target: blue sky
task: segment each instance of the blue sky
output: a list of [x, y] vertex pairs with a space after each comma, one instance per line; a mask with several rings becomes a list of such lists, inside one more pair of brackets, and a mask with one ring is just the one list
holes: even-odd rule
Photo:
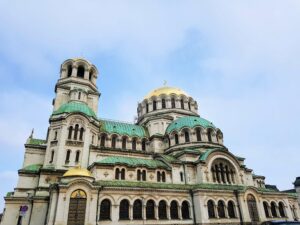
[[[298, 146], [300, 121], [299, 90], [300, 74], [300, 2], [288, 0], [214, 1], [121, 1], [77, 0], [27, 1], [1, 0], [0, 5], [0, 144], [0, 195], [4, 196], [7, 191], [12, 191], [17, 181], [17, 170], [21, 168], [24, 154], [24, 144], [33, 127], [37, 138], [45, 138], [50, 114], [52, 110], [51, 103], [54, 96], [54, 86], [59, 76], [60, 64], [66, 59], [73, 57], [84, 57], [96, 65], [100, 73], [97, 84], [102, 94], [98, 114], [101, 117], [129, 121], [133, 121], [137, 105], [149, 91], [162, 85], [165, 79], [170, 86], [180, 87], [196, 99], [199, 104], [200, 115], [210, 120], [223, 131], [226, 146], [235, 154], [246, 158], [246, 165], [254, 170], [255, 174], [265, 175], [267, 183], [276, 184], [281, 189], [292, 188], [292, 183], [300, 173], [300, 151]], [[0, 211], [3, 206], [3, 197], [0, 201]]]

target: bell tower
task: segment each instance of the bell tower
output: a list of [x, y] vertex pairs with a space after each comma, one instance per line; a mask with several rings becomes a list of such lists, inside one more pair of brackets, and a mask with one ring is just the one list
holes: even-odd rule
[[63, 62], [61, 66], [60, 74], [60, 78], [57, 83], [55, 87], [56, 96], [53, 102], [53, 111], [57, 110], [64, 104], [73, 101], [81, 102], [87, 104], [97, 115], [98, 107], [98, 102], [100, 94], [96, 85], [96, 81], [98, 76], [98, 71], [96, 67], [92, 64], [86, 60], [81, 58], [75, 58], [73, 59], [69, 59]]

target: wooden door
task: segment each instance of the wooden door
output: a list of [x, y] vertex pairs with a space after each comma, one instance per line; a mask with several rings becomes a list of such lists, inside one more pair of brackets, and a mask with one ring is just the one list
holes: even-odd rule
[[84, 225], [85, 221], [86, 203], [86, 195], [84, 191], [80, 190], [77, 190], [73, 192], [71, 196], [69, 205], [68, 222], [67, 224], [70, 225]]

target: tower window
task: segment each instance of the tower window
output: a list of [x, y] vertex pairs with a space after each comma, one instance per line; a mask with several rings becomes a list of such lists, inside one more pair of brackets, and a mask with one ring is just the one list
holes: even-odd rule
[[178, 134], [176, 134], [174, 135], [175, 139], [175, 144], [179, 144], [179, 139]]
[[166, 182], [166, 177], [165, 172], [162, 172], [161, 177], [162, 182]]
[[55, 131], [54, 138], [54, 140], [57, 140], [57, 131]]
[[79, 140], [81, 140], [82, 142], [83, 138], [84, 128], [82, 128], [80, 129], [80, 133]]
[[127, 139], [128, 138], [124, 137], [122, 139], [122, 149], [124, 149], [124, 150], [128, 147], [126, 146], [127, 144]]
[[201, 134], [201, 130], [202, 129], [198, 128], [196, 130], [197, 141], [202, 141]]
[[146, 140], [144, 138], [142, 141], [142, 151], [146, 151]]
[[159, 170], [157, 173], [157, 182], [160, 182], [161, 180], [161, 174]]
[[70, 159], [71, 150], [68, 150], [66, 154], [66, 156], [65, 163], [69, 163]]
[[81, 92], [79, 92], [78, 95], [78, 100], [82, 99], [81, 98]]
[[190, 142], [189, 132], [187, 131], [184, 132], [185, 137], [185, 141], [186, 143]]
[[132, 150], [136, 150], [136, 146], [137, 142], [136, 139], [133, 139], [132, 142]]
[[84, 78], [84, 74], [85, 70], [83, 66], [79, 66], [77, 72], [77, 77]]
[[184, 109], [184, 100], [182, 98], [180, 102], [181, 104], [181, 109]]
[[77, 140], [78, 135], [79, 125], [77, 124], [75, 125], [74, 136], [74, 140]]
[[115, 136], [112, 137], [111, 146], [112, 148], [116, 148], [116, 141], [117, 137]]
[[79, 162], [80, 152], [81, 151], [77, 151], [76, 153], [75, 162], [78, 163]]
[[70, 77], [72, 74], [72, 65], [69, 65], [67, 68], [67, 77]]
[[166, 103], [165, 99], [162, 99], [162, 109], [165, 109], [166, 107]]
[[171, 107], [173, 108], [177, 107], [175, 105], [175, 99], [173, 97], [171, 100]]
[[52, 150], [51, 155], [51, 157], [49, 163], [52, 163], [54, 159], [54, 150]]
[[183, 176], [183, 172], [180, 172], [180, 179], [182, 183], [184, 181]]
[[149, 105], [150, 104], [146, 103], [146, 113], [150, 112], [149, 111]]
[[71, 126], [70, 125], [69, 130], [68, 139], [71, 139], [72, 137], [73, 127]]
[[153, 111], [157, 110], [157, 103], [154, 99], [153, 104]]
[[211, 142], [212, 142], [212, 131], [210, 129], [207, 131], [208, 141]]
[[93, 74], [93, 73], [92, 69], [89, 73], [89, 79], [91, 82]]

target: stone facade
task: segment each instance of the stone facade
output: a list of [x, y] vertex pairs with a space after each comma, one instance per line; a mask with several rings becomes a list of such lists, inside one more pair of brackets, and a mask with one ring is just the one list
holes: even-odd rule
[[6, 194], [5, 207], [1, 225], [72, 225], [121, 224], [256, 224], [268, 220], [299, 220], [300, 212], [296, 194], [283, 192], [266, 187], [264, 181], [266, 177], [255, 175], [244, 163], [244, 159], [233, 154], [224, 145], [222, 131], [209, 121], [201, 117], [198, 112], [198, 103], [190, 96], [178, 88], [162, 87], [148, 94], [137, 106], [138, 117], [136, 124], [99, 119], [97, 113], [100, 94], [96, 85], [98, 71], [96, 67], [84, 59], [70, 59], [62, 63], [60, 77], [55, 87], [56, 96], [53, 102], [53, 110], [46, 140], [36, 139], [31, 134], [25, 145], [25, 153], [23, 166], [19, 171], [19, 179], [14, 191]]

